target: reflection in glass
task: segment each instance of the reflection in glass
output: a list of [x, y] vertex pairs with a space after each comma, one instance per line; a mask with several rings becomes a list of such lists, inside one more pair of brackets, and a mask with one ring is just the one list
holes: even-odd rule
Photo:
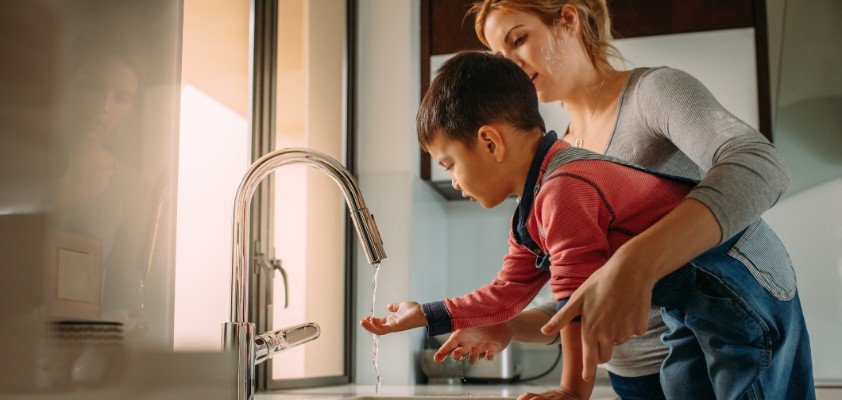
[[788, 194], [794, 194], [816, 185], [842, 176], [842, 73], [842, 27], [833, 19], [842, 13], [842, 3], [831, 0], [818, 0], [814, 2], [794, 1], [785, 1], [782, 33], [780, 71], [776, 102], [774, 134], [775, 143], [784, 155], [792, 176], [792, 182]]
[[[142, 2], [94, 1], [68, 1], [52, 5], [61, 19], [54, 64], [58, 85], [52, 137], [52, 173], [54, 187], [49, 205], [53, 218], [53, 248], [47, 248], [49, 254], [87, 254], [102, 264], [82, 262], [83, 258], [54, 258], [47, 276], [48, 318], [95, 320], [122, 323], [129, 343], [165, 348], [171, 345], [171, 274], [173, 270], [175, 174], [177, 152], [176, 119], [178, 58], [179, 5], [175, 1], [159, 0]], [[65, 295], [69, 287], [100, 294], [81, 307]], [[75, 239], [72, 245], [59, 240], [69, 235]], [[90, 247], [98, 250], [86, 253]]]
[[[132, 316], [142, 319], [141, 283], [145, 277], [145, 260], [142, 253], [143, 246], [151, 234], [149, 222], [151, 210], [150, 185], [136, 168], [117, 151], [122, 138], [117, 133], [132, 110], [140, 89], [142, 75], [131, 53], [131, 46], [118, 33], [105, 31], [88, 33], [77, 38], [70, 49], [70, 63], [65, 80], [67, 86], [61, 106], [57, 135], [63, 151], [59, 156], [63, 165], [58, 170], [58, 190], [55, 210], [57, 219], [56, 228], [61, 232], [72, 232], [101, 242], [103, 273], [101, 314], [107, 319], [126, 320]], [[123, 130], [131, 131], [139, 127], [127, 123]], [[80, 317], [70, 314], [57, 310], [57, 316]], [[87, 317], [99, 318], [98, 313]]]
[[168, 348], [171, 344], [171, 303], [174, 237], [174, 173], [177, 160], [176, 119], [180, 1], [166, 0], [133, 1], [129, 0], [14, 0], [0, 2], [0, 82], [0, 166], [0, 278], [4, 306], [0, 307], [0, 348], [6, 368], [0, 369], [0, 391], [12, 385], [17, 390], [51, 390], [102, 383], [104, 368], [101, 357], [89, 351], [69, 358], [53, 357], [63, 345], [46, 333], [49, 326], [109, 326], [120, 332], [119, 344], [134, 347]]

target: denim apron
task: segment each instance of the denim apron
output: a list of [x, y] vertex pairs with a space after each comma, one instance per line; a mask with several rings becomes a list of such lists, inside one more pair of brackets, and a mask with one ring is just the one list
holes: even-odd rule
[[[662, 317], [669, 330], [661, 336], [670, 351], [661, 368], [660, 381], [667, 399], [815, 399], [809, 339], [796, 289], [795, 274], [789, 257], [783, 245], [769, 226], [761, 218], [738, 234], [697, 257], [657, 282], [652, 293], [653, 304], [661, 307]], [[699, 181], [666, 174], [631, 164], [623, 160], [579, 148], [563, 148], [551, 159], [541, 182], [537, 183], [537, 175], [527, 182], [535, 182], [533, 191], [524, 193], [513, 220], [513, 235], [518, 243], [525, 246], [536, 255], [536, 269], [549, 270], [549, 258], [531, 237], [527, 229], [528, 214], [541, 185], [558, 168], [566, 163], [584, 160], [599, 160], [612, 162], [686, 184], [695, 186]], [[555, 134], [550, 132], [539, 147], [536, 159], [542, 162], [551, 144], [545, 146], [544, 141], [555, 141]]]
[[528, 217], [532, 208], [532, 204], [542, 185], [553, 173], [558, 168], [570, 162], [586, 160], [595, 160], [608, 161], [619, 164], [691, 186], [697, 185], [698, 181], [692, 179], [666, 174], [629, 163], [618, 158], [604, 155], [580, 148], [574, 147], [563, 148], [554, 155], [550, 160], [541, 182], [536, 182], [540, 165], [553, 143], [557, 140], [555, 132], [551, 131], [545, 135], [536, 152], [536, 156], [532, 166], [527, 176], [527, 186], [536, 181], [531, 191], [525, 190], [512, 220], [512, 230], [515, 241], [528, 249], [536, 255], [536, 268], [549, 272], [550, 260], [550, 255], [545, 253], [532, 238], [527, 227]]

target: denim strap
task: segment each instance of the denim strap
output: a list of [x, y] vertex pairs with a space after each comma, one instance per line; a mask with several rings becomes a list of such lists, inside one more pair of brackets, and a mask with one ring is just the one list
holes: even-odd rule
[[528, 231], [527, 222], [535, 197], [540, 189], [540, 185], [537, 181], [541, 166], [547, 154], [552, 146], [557, 140], [557, 134], [553, 131], [548, 131], [544, 136], [539, 144], [538, 148], [530, 166], [527, 176], [525, 185], [519, 202], [512, 219], [512, 231], [515, 241], [519, 244], [524, 246], [536, 255], [536, 268], [548, 271], [550, 266], [549, 255], [544, 253], [532, 238]]

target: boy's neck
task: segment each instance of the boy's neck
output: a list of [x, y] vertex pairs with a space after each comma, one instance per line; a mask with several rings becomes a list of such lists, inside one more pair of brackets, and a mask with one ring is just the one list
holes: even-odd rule
[[541, 143], [544, 138], [544, 134], [538, 130], [536, 130], [536, 134], [530, 134], [524, 135], [524, 142], [522, 148], [524, 149], [523, 156], [519, 157], [519, 162], [518, 169], [520, 178], [516, 195], [520, 198], [523, 194], [523, 188], [525, 187], [528, 173]]

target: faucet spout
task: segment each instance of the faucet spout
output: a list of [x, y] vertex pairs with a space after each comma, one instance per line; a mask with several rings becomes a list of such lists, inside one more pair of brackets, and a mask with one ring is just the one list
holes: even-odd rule
[[238, 399], [244, 400], [252, 398], [254, 390], [253, 385], [254, 366], [256, 362], [254, 329], [252, 324], [247, 321], [248, 309], [248, 266], [250, 261], [249, 246], [250, 241], [248, 225], [251, 199], [258, 185], [268, 174], [285, 165], [304, 164], [326, 173], [341, 188], [358, 236], [370, 263], [377, 263], [386, 257], [381, 237], [373, 216], [366, 207], [356, 182], [348, 170], [332, 157], [314, 150], [299, 148], [290, 148], [275, 151], [265, 155], [253, 163], [243, 177], [235, 197], [233, 227], [231, 310], [231, 322], [224, 324], [223, 339], [223, 346], [228, 350], [236, 351], [238, 360]]
[[234, 244], [232, 258], [233, 269], [232, 274], [232, 321], [245, 323], [247, 316], [247, 285], [249, 258], [249, 233], [248, 224], [251, 199], [259, 183], [273, 171], [285, 165], [304, 164], [326, 173], [341, 188], [351, 215], [355, 228], [369, 262], [373, 264], [379, 262], [386, 257], [379, 231], [373, 216], [366, 207], [361, 193], [355, 180], [347, 169], [330, 156], [314, 150], [301, 148], [289, 148], [275, 151], [265, 155], [253, 163], [242, 179], [235, 198], [233, 229]]

